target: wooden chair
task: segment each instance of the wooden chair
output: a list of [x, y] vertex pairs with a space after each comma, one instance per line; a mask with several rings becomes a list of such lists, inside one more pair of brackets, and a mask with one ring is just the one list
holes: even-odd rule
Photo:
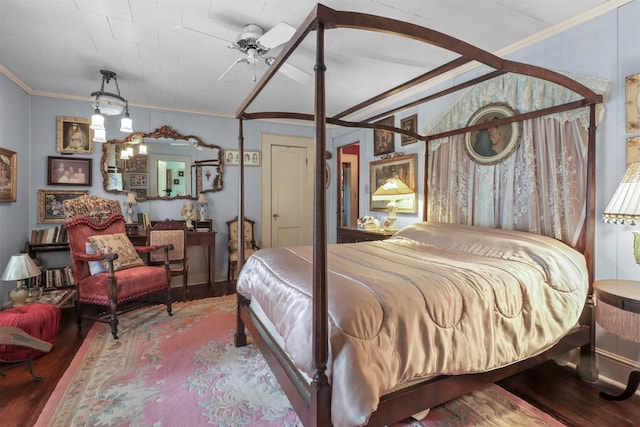
[[[161, 246], [170, 244], [174, 248], [168, 251], [170, 273], [171, 277], [176, 276], [183, 276], [184, 301], [187, 301], [188, 291], [188, 261], [186, 249], [187, 233], [186, 223], [178, 221], [165, 220], [147, 228], [147, 245]], [[164, 265], [164, 253], [160, 249], [149, 253], [149, 265]]]
[[[138, 253], [148, 253], [161, 248], [154, 246], [133, 246], [126, 235], [125, 222], [119, 202], [91, 195], [85, 195], [77, 198], [63, 201], [63, 205], [66, 219], [64, 225], [68, 235], [72, 264], [78, 295], [78, 323], [80, 327], [80, 317], [88, 317], [98, 321], [110, 324], [113, 337], [117, 340], [118, 315], [129, 311], [151, 302], [149, 296], [161, 291], [165, 292], [164, 304], [168, 313], [172, 314], [170, 291], [170, 275], [168, 254], [170, 246], [164, 246], [165, 262], [163, 267], [146, 265]], [[83, 304], [89, 304], [106, 307], [103, 312], [96, 314], [84, 314]], [[139, 301], [145, 296], [145, 301]]]
[[[236, 280], [238, 273], [237, 269], [238, 253], [238, 218], [236, 218], [227, 222], [229, 239], [228, 242], [228, 270], [227, 281]], [[254, 229], [255, 221], [245, 218], [244, 227], [244, 256], [245, 260], [259, 248], [255, 241], [254, 234]]]

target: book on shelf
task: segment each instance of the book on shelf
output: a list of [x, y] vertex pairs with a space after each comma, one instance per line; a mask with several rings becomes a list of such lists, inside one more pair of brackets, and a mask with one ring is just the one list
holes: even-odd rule
[[64, 243], [68, 243], [68, 237], [67, 232], [63, 225], [59, 226], [44, 228], [34, 229], [31, 231], [30, 242], [32, 244], [41, 244]]
[[67, 267], [49, 268], [44, 270], [44, 289], [59, 288], [67, 288], [75, 286], [75, 280], [71, 266], [65, 266]]

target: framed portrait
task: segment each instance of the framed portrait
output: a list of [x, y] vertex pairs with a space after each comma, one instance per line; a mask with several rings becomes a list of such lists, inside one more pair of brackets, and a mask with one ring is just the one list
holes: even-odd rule
[[634, 137], [627, 138], [626, 143], [626, 169], [633, 163], [640, 162], [640, 136]]
[[[260, 166], [261, 155], [260, 151], [244, 150], [244, 166]], [[224, 154], [225, 164], [228, 165], [239, 165], [240, 161], [239, 154], [239, 150], [225, 150]]]
[[62, 223], [65, 219], [63, 204], [63, 200], [73, 199], [89, 193], [88, 191], [58, 190], [39, 190], [39, 223]]
[[0, 202], [16, 202], [17, 198], [17, 153], [7, 149], [0, 148]]
[[57, 116], [57, 140], [56, 151], [61, 153], [82, 154], [89, 154], [93, 153], [93, 131], [90, 127], [90, 119], [60, 116]]
[[[520, 142], [521, 130], [521, 123], [514, 122], [504, 125], [490, 127], [465, 133], [465, 149], [473, 161], [479, 164], [488, 165], [499, 163], [515, 152]], [[498, 103], [483, 106], [475, 112], [468, 121], [467, 126], [483, 124], [487, 124], [492, 121], [514, 116], [517, 112], [506, 104]]]
[[76, 186], [92, 186], [92, 158], [58, 157], [48, 156], [47, 179], [47, 185], [53, 185]]
[[[385, 154], [394, 152], [395, 150], [394, 138], [395, 134], [394, 132], [385, 130], [374, 129], [373, 133], [374, 137], [374, 156], [377, 156]], [[394, 117], [393, 115], [374, 123], [389, 126], [394, 126]]]
[[149, 155], [137, 155], [124, 161], [125, 163], [124, 168], [126, 173], [145, 173], [145, 174], [149, 172]]
[[[202, 192], [212, 192], [221, 191], [223, 186], [222, 177], [222, 165], [217, 161], [219, 160], [210, 160], [196, 161], [192, 167], [192, 185], [193, 183], [193, 177], [195, 176], [195, 186], [191, 187], [196, 189], [196, 196]], [[195, 174], [193, 172], [193, 168], [195, 168]]]
[[135, 194], [137, 200], [138, 199], [145, 198], [147, 195], [147, 189], [145, 188], [131, 188], [129, 191]]
[[626, 108], [626, 132], [631, 133], [640, 132], [640, 73], [629, 76], [627, 76], [625, 80], [626, 96], [626, 100], [625, 104]]
[[[414, 190], [414, 197], [410, 199], [399, 201], [397, 213], [417, 213], [417, 154], [411, 154], [375, 161], [370, 163], [370, 193], [371, 195], [388, 179], [396, 176], [409, 187]], [[377, 211], [386, 211], [388, 202], [386, 201], [374, 201], [370, 195], [370, 210]]]
[[133, 186], [147, 186], [147, 174], [130, 174], [130, 185]]
[[[401, 119], [401, 127], [403, 130], [407, 130], [414, 133], [417, 133], [417, 113], [408, 117]], [[407, 135], [401, 134], [401, 144], [402, 146], [410, 144], [417, 142], [417, 139]]]

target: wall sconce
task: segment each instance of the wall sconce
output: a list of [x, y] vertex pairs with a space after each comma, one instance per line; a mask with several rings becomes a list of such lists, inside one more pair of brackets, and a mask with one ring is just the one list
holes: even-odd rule
[[[122, 115], [120, 131], [130, 134], [133, 130], [132, 120], [129, 115], [128, 101], [121, 96], [116, 73], [109, 70], [100, 70], [102, 77], [102, 82], [99, 90], [91, 93], [91, 97], [90, 101], [94, 108], [94, 113], [91, 118], [91, 123], [90, 127], [94, 130], [94, 142], [106, 142], [106, 131], [104, 125], [104, 115], [110, 116], [115, 115]], [[105, 92], [105, 84], [109, 84], [112, 79], [114, 83], [117, 93]]]
[[410, 188], [401, 180], [396, 176], [388, 179], [372, 194], [372, 200], [377, 201], [388, 201], [387, 208], [388, 216], [384, 222], [384, 229], [389, 230], [395, 230], [394, 225], [396, 219], [397, 205], [399, 201], [414, 197], [414, 191]]

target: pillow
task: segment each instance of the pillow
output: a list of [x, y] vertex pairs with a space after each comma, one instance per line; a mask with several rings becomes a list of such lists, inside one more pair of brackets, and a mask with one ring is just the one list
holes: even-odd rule
[[131, 242], [125, 233], [119, 233], [115, 234], [90, 236], [88, 239], [97, 253], [106, 254], [110, 254], [114, 253], [118, 254], [118, 258], [113, 263], [114, 267], [114, 271], [120, 270], [137, 266], [144, 266], [145, 264], [136, 251]]
[[[107, 271], [102, 261], [89, 261], [88, 264], [89, 264], [90, 274], [94, 275], [106, 272]], [[88, 254], [97, 254], [93, 246], [90, 242], [86, 242], [85, 251]]]

